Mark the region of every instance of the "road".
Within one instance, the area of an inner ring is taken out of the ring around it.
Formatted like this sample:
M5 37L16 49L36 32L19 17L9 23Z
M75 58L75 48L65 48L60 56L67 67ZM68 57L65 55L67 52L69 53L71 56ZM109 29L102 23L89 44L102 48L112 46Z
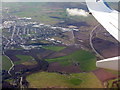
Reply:
M15 65L14 64L12 60L3 52L4 56L6 56L10 61L12 65L9 69L8 72L9 75L12 75L10 72Z
M16 26L14 26L13 33L12 34L11 41L13 41L13 38L16 30Z
M92 42L92 38L94 30L96 30L97 27L101 25L99 24L95 26L90 33L90 45L93 50L97 55L99 57L102 59L104 59L104 57L100 55L94 47Z

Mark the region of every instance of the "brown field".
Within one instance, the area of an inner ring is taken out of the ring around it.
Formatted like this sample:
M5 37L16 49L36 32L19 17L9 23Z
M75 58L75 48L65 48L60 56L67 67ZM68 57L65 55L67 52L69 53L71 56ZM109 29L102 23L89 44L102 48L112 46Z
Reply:
M92 72L98 77L98 79L102 82L109 80L114 79L117 77L118 77L118 76L106 71L103 69L98 69Z
M74 46L70 46L58 52L53 53L48 56L47 58L55 58L68 55L73 52L81 48L72 47Z
M117 43L115 43L105 40L97 38L96 38L94 39L93 40L93 44L95 48L104 58L108 58L113 57L120 55L120 52L119 54L118 50L120 47L120 45L119 47Z
M48 68L48 71L51 72L59 72L72 73L80 73L81 72L79 68L79 66L69 65L71 66L61 66L60 63L56 62L52 63L51 62Z

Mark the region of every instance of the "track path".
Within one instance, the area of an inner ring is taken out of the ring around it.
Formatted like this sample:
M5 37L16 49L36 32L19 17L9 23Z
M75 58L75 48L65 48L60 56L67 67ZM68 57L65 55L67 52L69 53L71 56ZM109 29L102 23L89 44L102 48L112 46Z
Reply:
M93 50L97 55L99 57L102 59L104 59L104 57L100 55L94 47L92 41L93 34L94 30L96 30L97 27L101 25L99 24L97 24L92 30L90 33L90 45Z

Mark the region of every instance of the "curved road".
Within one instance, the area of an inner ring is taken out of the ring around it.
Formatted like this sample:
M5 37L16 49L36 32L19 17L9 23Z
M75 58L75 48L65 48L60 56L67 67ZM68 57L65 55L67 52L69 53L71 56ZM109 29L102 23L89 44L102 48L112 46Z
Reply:
M3 52L3 53L10 61L12 65L9 69L8 72L9 75L12 75L10 72L14 66L14 64L12 60Z
M90 33L90 45L93 50L97 55L99 57L102 59L104 59L104 57L100 55L94 47L92 42L92 38L94 30L96 30L97 27L101 25L99 24L95 26Z

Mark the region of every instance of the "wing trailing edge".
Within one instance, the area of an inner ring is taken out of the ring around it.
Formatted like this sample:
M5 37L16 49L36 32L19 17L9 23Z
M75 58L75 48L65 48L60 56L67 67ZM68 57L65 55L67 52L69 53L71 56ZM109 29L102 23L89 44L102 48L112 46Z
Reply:
M115 70L119 71L120 69L120 65L119 67L120 63L120 56L116 56L118 57L114 57L102 60L96 62L96 66L100 68L104 68L108 69Z

